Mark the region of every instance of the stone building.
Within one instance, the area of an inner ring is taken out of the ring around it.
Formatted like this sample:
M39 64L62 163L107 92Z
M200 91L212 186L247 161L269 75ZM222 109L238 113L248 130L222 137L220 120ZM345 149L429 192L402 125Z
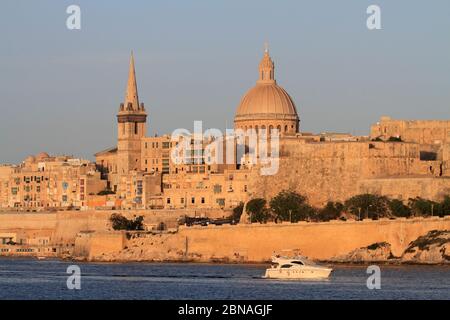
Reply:
M88 202L91 197L95 197L98 193L106 188L106 181L101 179L100 172L97 171L95 164L86 160L77 159L67 156L50 156L44 152L34 156L28 156L22 164L15 166L2 166L0 170L0 207L5 208L14 208L34 210L53 208L83 208L88 206Z
M343 201L354 195L362 193L375 193L406 201L414 196L437 200L450 193L450 120L395 120L385 116L371 128L370 136L354 136L343 133L309 133L300 131L300 118L294 100L275 80L275 65L266 48L259 66L257 84L244 95L237 107L234 120L235 129L241 129L247 134L255 134L258 139L272 132L279 133L279 153L276 173L269 175L261 175L262 164L258 153L254 161L250 161L252 152L261 149L260 140L253 147L246 136L240 153L235 140L229 145L229 136L208 154L210 144L221 141L213 137L200 138L195 134L179 137L168 135L146 137L147 111L139 100L134 60L131 56L124 102L120 104L117 116L117 145L95 154L95 163L66 157L53 157L43 154L28 158L19 166L0 166L0 206L28 208L67 207L111 207L129 209L163 208L168 209L231 209L240 203L256 197L269 199L282 190L291 190L306 196L311 204L320 206L329 201ZM232 161L223 155L233 149ZM208 161L210 157L220 159L220 163ZM174 154L181 155L181 162L175 160Z
M441 145L450 142L450 121L446 120L398 120L385 116L383 116L376 124L372 125L370 135L372 139L388 140L391 138L398 138L403 141L432 145Z
M177 209L186 208L231 208L240 202L255 197L270 198L285 189L295 191L307 196L312 204L321 205L328 201L342 201L359 193L370 192L383 194L406 201L410 197L420 196L437 198L450 191L449 144L450 121L415 121L395 120L385 117L371 128L370 138L340 133L324 133L316 134L300 132L298 112L293 99L275 80L275 65L266 48L259 66L259 75L255 86L244 95L237 108L234 121L235 129L252 130L258 135L263 132L268 133L277 128L280 135L279 171L274 175L262 176L259 170L261 164L243 161L252 149L246 144L244 155L237 155L234 164L208 165L203 157L204 149L207 142L203 141L198 150L192 149L192 159L181 164L172 162L171 152L180 143L168 135L157 137L145 137L146 114L143 105L139 104L133 56L131 60L128 83L124 103L120 108L118 118L118 146L96 154L96 162L114 191L118 191L117 196L131 207L139 208L160 207ZM438 189L424 187L424 185L439 185Z

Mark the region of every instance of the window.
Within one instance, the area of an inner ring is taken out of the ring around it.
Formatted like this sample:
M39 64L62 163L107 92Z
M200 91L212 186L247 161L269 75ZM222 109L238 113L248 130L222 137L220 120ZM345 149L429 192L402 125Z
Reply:
M134 124L134 133L137 134L138 134L138 124L136 121Z
M181 198L180 201L181 204L184 204L184 198Z
M195 204L195 197L192 197L191 199L191 203L194 204Z
M291 263L300 265L304 265L304 263L300 261L291 261Z
M289 264L285 264L280 267L282 268L290 268L293 266Z
M205 203L205 199L203 196L201 199L201 203L204 204Z
M215 185L214 186L214 193L221 193L222 191L222 186L218 184L217 184Z
M171 199L169 198L167 198L167 204L170 204L171 203Z

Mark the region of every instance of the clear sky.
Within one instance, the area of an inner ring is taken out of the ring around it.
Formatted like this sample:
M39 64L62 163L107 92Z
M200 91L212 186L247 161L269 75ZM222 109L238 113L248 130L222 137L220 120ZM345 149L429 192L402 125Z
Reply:
M140 100L146 104L148 112L148 135L170 133L176 128L192 129L194 120L203 120L205 127L223 128L232 126L233 115L241 97L256 81L258 64L262 56L264 42L269 41L271 54L275 62L277 82L293 96L301 119L300 130L311 132L333 131L368 134L370 125L384 115L407 119L450 119L450 0L421 1L407 0L355 0L265 1L261 0L183 1L115 1L1 0L0 16L0 163L21 161L27 155L45 151L51 154L67 154L92 159L95 152L116 145L116 112L124 98L130 51L134 50ZM374 3L381 7L382 30L369 31L366 26L366 8ZM74 3L81 7L81 30L67 30L66 25L66 7Z

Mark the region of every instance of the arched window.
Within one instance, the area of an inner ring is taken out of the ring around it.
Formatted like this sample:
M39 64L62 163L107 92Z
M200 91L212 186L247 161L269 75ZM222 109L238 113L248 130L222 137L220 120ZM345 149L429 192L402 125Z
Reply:
M137 134L138 134L138 124L136 121L134 124L134 133Z
M284 130L286 133L288 130L288 126L286 124Z

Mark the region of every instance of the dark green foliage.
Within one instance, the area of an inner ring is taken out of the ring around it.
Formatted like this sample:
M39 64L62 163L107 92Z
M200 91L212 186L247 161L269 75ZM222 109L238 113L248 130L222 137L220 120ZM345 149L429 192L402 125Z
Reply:
M97 193L97 195L106 195L115 194L115 192L110 189L105 189Z
M441 203L441 207L442 213L441 211L442 216L445 216L450 215L450 196L448 195L446 195Z
M442 215L443 211L443 207L441 203L438 203L434 201L428 200L418 197L413 199L409 199L409 206L411 209L413 215L416 216L432 216L430 215L438 216Z
M306 201L306 197L305 197L294 192L286 191L282 191L270 201L270 207L278 220L296 222L303 220L307 220L315 216L315 212L314 208L309 205Z
M376 249L388 246L390 245L386 242L378 242L380 243L375 243L368 246L367 247L368 250L376 250Z
M448 242L447 236L446 236L449 232L450 231L442 230L432 230L425 235L418 238L410 243L408 247L408 248L404 251L409 253L414 252L414 248L416 247L420 250L428 250L430 246L436 244L440 246Z
M390 136L392 137L389 137L388 141L391 142L402 142L402 141L401 137L396 137Z
M323 208L319 210L317 217L318 222L319 221L326 221L338 219L344 209L344 205L342 203L338 202L333 202L329 201Z
M351 213L357 217L361 216L361 218L377 218L389 216L389 201L387 197L370 194L360 194L362 195L357 195L345 201L345 207L348 212Z
M240 202L240 204L234 208L233 207L233 212L231 216L231 219L236 222L240 221L240 218L243 212L244 204L243 202Z
M133 219L128 219L125 217L119 214L115 213L111 215L110 220L112 224L113 229L116 230L142 230L144 229L143 224L143 216L139 216L132 220Z
M251 218L251 222L257 222L264 223L268 221L270 217L270 212L267 210L266 205L266 200L262 198L251 199L247 204L246 209L247 213L249 213Z
M411 215L411 208L403 203L402 201L397 199L394 199L389 201L389 207L391 212L393 216L398 217L410 217Z

